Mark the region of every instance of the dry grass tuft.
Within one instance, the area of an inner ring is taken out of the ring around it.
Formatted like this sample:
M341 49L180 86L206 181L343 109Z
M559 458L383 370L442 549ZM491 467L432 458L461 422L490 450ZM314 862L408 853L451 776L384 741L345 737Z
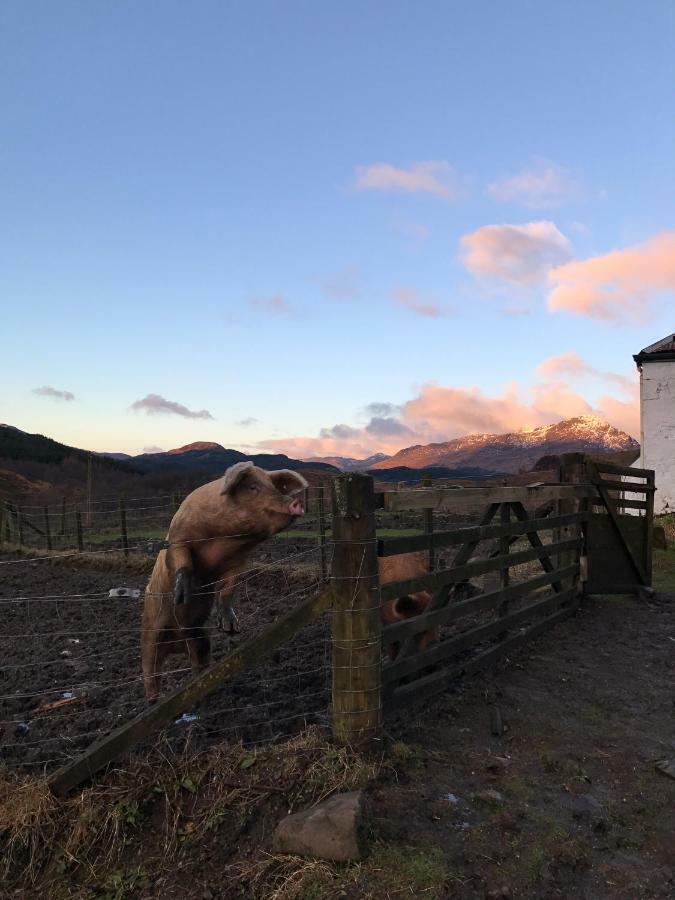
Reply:
M50 844L58 828L58 802L51 793L45 779L22 778L5 775L0 780L0 834L4 845L1 859L5 878L12 869L19 869L22 875L32 876L38 871L44 846Z
M251 750L241 744L222 744L197 753L187 745L179 756L162 742L99 782L61 801L52 796L45 780L9 778L0 781L0 846L7 883L40 885L50 878L102 882L120 870L129 844L141 849L145 867L153 869L153 878L170 871L178 854L200 846L221 829L234 856L237 852L237 839L250 825L278 807L278 800L282 797L284 810L291 811L314 804L339 791L363 788L381 773L382 760L363 757L352 749L332 746L323 730L315 725L284 743L263 745ZM287 857L260 856L247 877L266 887L260 895L280 898L310 897L308 885L334 879L333 869L321 863L293 862ZM241 869L252 863L232 863Z
M289 855L263 853L261 857L248 861L236 863L228 869L228 875L235 881L247 884L251 897L268 900L329 900L342 892L337 880L338 876L334 867L330 864L320 860L310 859Z

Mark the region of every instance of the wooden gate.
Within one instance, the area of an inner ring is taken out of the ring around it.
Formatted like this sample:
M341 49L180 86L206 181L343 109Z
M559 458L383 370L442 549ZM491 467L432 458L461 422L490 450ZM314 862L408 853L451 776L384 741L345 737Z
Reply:
M588 577L586 589L588 594L623 594L632 592L642 586L650 587L652 580L652 538L655 482L653 470L586 461L586 480L595 486L597 493L593 499L587 529Z
M396 646L394 658L381 666L382 701L386 711L445 688L454 677L481 670L574 613L580 604L580 561L583 545L582 529L587 513L581 508L593 490L587 485L558 484L519 488L502 487L460 491L407 491L385 494L385 510L432 508L460 513L482 506L481 524L412 537L383 539L378 542L379 557L421 550L455 548L448 566L423 576L380 586L382 602L420 591L429 591L432 597L423 615L382 627L382 647ZM461 585L494 572L497 584L465 597ZM420 634L433 632L436 636L431 646L421 649L417 642ZM563 503L572 510L562 512Z

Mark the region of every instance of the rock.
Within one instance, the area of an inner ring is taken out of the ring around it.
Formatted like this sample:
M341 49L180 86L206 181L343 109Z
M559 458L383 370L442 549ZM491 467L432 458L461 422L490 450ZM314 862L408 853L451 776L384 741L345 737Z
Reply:
M288 816L279 823L273 835L273 845L275 852L317 857L337 861L345 861L363 858L359 840L359 831L362 819L363 792L358 791L336 795L320 804L304 811Z

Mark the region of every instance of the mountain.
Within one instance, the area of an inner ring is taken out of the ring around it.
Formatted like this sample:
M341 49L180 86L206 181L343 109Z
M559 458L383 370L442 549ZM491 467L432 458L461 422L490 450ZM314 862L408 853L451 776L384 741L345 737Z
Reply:
M558 455L565 452L614 453L622 451L639 451L639 444L632 437L594 416L579 416L552 425L539 427L530 431L502 434L473 434L447 442L409 447L370 467L373 473L402 466L417 469L433 466L443 466L453 468L470 466L494 472L512 473L532 469L539 458L546 455Z
M377 464L389 458L385 453L376 453L362 460L348 457L337 456L311 457L305 461L314 464L326 464L344 471L365 471Z
M43 435L27 433L13 426L2 424L0 428L0 458L16 461L24 461L36 463L61 463L68 459L86 462L90 455L89 451L84 450L60 443ZM110 468L128 472L137 470L124 464L120 457L111 454L107 457L103 455L102 463ZM133 458L124 456L125 461Z
M327 463L297 460L282 454L245 454L232 449L227 449L219 444L211 442L195 442L188 445L164 452L142 454L131 458L131 462L135 468L147 472L171 472L199 470L220 473L233 464L242 461L251 460L259 467L268 470L287 468L298 470L312 469L335 473L335 467Z
M300 461L281 454L257 454L250 456L212 443L198 442L163 453L134 455L116 453L96 453L63 444L42 435L28 433L9 425L0 425L0 499L23 503L56 503L65 498L78 503L86 496L87 484L91 483L94 498L164 496L171 494L186 494L201 484L219 476L230 464L249 459L264 469L301 469L310 484L324 484L339 471L330 465Z

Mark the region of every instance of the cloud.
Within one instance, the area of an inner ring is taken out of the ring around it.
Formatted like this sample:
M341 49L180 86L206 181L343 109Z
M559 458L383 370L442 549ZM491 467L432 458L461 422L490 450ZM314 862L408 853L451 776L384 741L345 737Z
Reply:
M414 435L413 430L395 418L391 417L373 417L365 428L368 434L379 437L385 437L409 435Z
M509 202L521 204L532 209L554 208L583 199L585 193L581 184L569 170L546 159L536 158L530 165L515 175L501 178L488 185L486 193L501 202Z
M529 388L514 382L507 384L498 392L488 393L476 386L457 386L426 383L415 396L396 410L388 404L373 403L366 407L383 414L373 415L365 427L357 428L344 424L322 429L317 437L304 436L262 441L258 446L300 457L339 455L363 458L377 451L393 453L407 446L440 442L474 433L502 433L528 430L574 416L593 415L633 435L639 435L638 381L619 374L597 370L574 352L545 359L535 372L533 384ZM569 381L580 378L592 379L605 390L592 401L580 391L571 387Z
M74 394L68 391L60 390L47 385L33 389L33 393L37 395L47 397L51 399L69 402L73 401L75 398Z
M391 298L394 304L402 307L422 317L436 318L450 314L446 307L445 308L439 299L433 296L425 298L414 288L399 287L393 289L391 293Z
M609 321L627 320L641 322L648 318L655 300L662 294L675 292L675 231L666 231L653 237L641 244L582 260L573 261L553 268L547 276L552 289L548 297L548 309L552 312L564 311L583 316Z
M510 317L519 317L531 315L532 311L530 307L522 305L510 304L503 308L503 314Z
M355 187L359 190L397 191L407 193L428 193L450 201L458 200L461 194L457 175L453 167L444 161L423 161L411 164L408 168L398 168L388 163L378 163L371 165L357 167Z
M387 402L374 402L368 403L364 409L368 416L377 417L377 416L388 417L398 413L401 407Z
M325 428L321 429L320 434L321 437L330 439L335 438L341 440L353 438L359 434L359 429L343 424L337 424L329 428Z
M595 370L575 352L568 352L559 355L550 357L545 360L538 366L536 371L539 376L547 379L554 378L564 375L580 375L593 373Z
M323 280L318 284L324 294L332 299L340 300L347 299L355 299L359 297L361 293L361 288L360 284L362 276L362 272L360 266L347 266L333 275Z
M236 422L237 425L243 427L249 427L259 423L259 419L252 417L247 417Z
M616 373L599 370L584 360L575 352L568 352L557 356L553 356L542 362L536 370L538 376L545 380L567 377L575 378L582 377L598 379L612 386L626 396L637 402L639 391L639 382L636 370L631 378Z
M153 445L147 446L143 448L142 452L147 454L164 453L164 449L158 446Z
M289 302L281 295L276 294L269 297L263 298L258 298L251 301L251 305L255 308L274 315L293 315L293 309Z
M484 226L462 237L460 243L460 252L463 263L475 277L501 279L514 284L529 286L543 281L551 268L564 262L572 256L572 248L570 242L551 221L537 221L519 225L508 224Z
M157 414L170 414L192 419L213 419L214 417L207 410L193 411L183 405L176 402L168 400L157 394L149 394L143 398L134 402L130 408L136 411L144 411L148 414L152 415Z

